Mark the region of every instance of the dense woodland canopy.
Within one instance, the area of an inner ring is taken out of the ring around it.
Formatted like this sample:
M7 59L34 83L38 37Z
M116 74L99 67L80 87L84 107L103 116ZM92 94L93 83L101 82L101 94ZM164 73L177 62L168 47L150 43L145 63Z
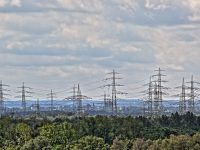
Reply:
M162 116L157 118L134 117L119 117L115 116L111 117L101 116L77 118L58 118L54 119L40 118L33 117L28 119L16 119L8 117L2 117L0 120L0 149L15 150L15 149L24 150L49 150L53 149L58 150L120 150L190 150L200 150L200 117L188 112L187 114L181 116L177 113L171 115L170 117L166 116Z

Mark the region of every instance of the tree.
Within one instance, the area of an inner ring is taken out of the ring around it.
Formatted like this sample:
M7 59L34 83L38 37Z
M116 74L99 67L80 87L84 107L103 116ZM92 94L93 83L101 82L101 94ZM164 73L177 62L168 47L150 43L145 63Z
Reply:
M112 147L111 145L111 150L126 150L127 149L127 145L126 141L120 140L117 138L113 141Z
M46 125L40 128L40 135L49 139L52 145L63 145L65 146L70 144L75 138L75 131L71 126L71 125L65 122L59 125L54 125L56 124L50 125Z
M16 126L15 130L17 138L17 141L18 145L23 146L25 142L30 140L32 138L31 135L31 130L29 126L27 124L23 123L18 123Z
M109 149L109 145L105 144L104 140L101 138L100 138L93 136L86 136L84 137L77 141L79 142L75 144L73 145L72 145L70 149L77 150L107 150Z
M152 141L148 140L148 141L143 140L145 139L136 139L133 143L132 150L146 150L152 145Z
M51 147L49 142L47 138L39 136L39 137L34 138L36 139L32 139L25 143L25 145L20 149L23 150L32 150L30 149L39 150L51 150Z

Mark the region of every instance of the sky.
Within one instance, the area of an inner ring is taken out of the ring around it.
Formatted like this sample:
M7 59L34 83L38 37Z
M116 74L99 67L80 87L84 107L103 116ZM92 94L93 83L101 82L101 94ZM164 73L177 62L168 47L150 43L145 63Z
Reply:
M126 97L139 97L144 89L143 84L148 83L149 76L155 73L154 70L160 67L165 70L166 78L169 82L165 85L172 88L169 92L175 94L173 87L180 85L183 77L188 81L193 73L195 80L200 80L199 66L200 62L200 1L196 0L0 0L0 78L5 84L9 84L11 89L12 95L16 95L17 87L21 86L23 81L28 86L32 87L34 92L33 97L45 98L47 93L52 89L56 92L59 98L63 98L71 95L71 90L74 84L80 83L82 93L91 97L99 97L105 89L99 88L106 84L103 79L111 77L108 73L114 69L121 74L117 75L122 79L116 81L124 85L120 90L126 91L130 94Z

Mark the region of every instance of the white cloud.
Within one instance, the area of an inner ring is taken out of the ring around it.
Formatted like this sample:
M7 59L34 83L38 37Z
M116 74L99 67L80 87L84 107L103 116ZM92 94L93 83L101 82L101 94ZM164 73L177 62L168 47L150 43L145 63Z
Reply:
M21 0L0 0L0 7L5 7L6 5L10 6L8 5L12 6L15 6L20 7L21 5Z
M146 0L146 2L145 7L151 9L160 10L164 10L172 6L174 5L172 4L176 2L169 0Z
M3 7L7 4L7 0L0 0L0 7Z
M194 0L185 0L187 1L183 1L184 6L190 10L191 11L191 15L189 17L190 20L193 21L200 21L200 1Z
M0 65L5 67L0 72L0 78L9 80L9 74L16 72L15 77L11 77L12 81L19 80L33 81L38 83L38 81L52 83L57 88L65 87L66 85L61 83L64 80L76 81L82 76L91 79L102 78L105 73L115 68L124 74L125 78L133 80L137 80L150 73L157 66L162 66L169 70L190 72L195 70L200 62L198 57L200 54L199 50L200 44L200 30L198 22L192 22L198 20L200 7L198 2L194 0L189 0L185 1L179 0L171 1L173 0L123 0L119 1L113 0L108 1L104 0L92 0L89 2L86 0L53 0L35 1L31 0L23 1L18 0L6 1L0 0L0 60ZM54 80L58 81L59 85L54 82ZM80 79L83 82L87 82Z
M11 6L15 6L20 7L21 5L21 0L11 0L10 3Z
M56 0L61 7L67 8L73 10L79 10L94 11L101 11L99 10L103 9L102 2L102 0L89 0L89 2L86 0L75 0L77 1L71 0Z

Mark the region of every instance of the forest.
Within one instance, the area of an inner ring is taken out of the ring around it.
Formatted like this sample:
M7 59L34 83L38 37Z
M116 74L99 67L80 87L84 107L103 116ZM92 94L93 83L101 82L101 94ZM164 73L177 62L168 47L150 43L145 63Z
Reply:
M150 117L134 117L106 116L84 117L79 118L77 117L69 117L50 119L47 117L34 117L23 119L24 118L1 117L0 120L0 150L200 150L200 116L196 116L189 112L184 115L180 115L176 113L170 116Z

